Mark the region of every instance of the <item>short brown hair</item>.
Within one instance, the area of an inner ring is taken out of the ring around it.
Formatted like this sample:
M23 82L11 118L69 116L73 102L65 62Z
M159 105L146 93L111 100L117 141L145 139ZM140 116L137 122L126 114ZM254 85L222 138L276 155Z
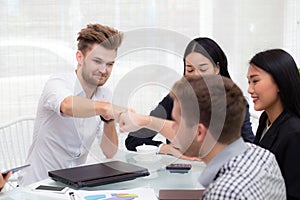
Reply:
M113 28L99 24L88 24L86 28L82 29L78 34L78 39L77 37L78 45L78 50L79 50L85 55L86 52L91 49L92 45L96 43L97 44L99 44L105 48L110 50L117 49L121 44L123 37L123 33Z
M217 75L211 75L201 76L192 76L184 77L179 81L174 84L172 91L172 96L179 101L181 108L181 114L184 119L186 124L190 126L200 123L207 127L214 138L220 143L229 144L240 137L241 128L245 117L246 101L240 88L228 78ZM195 100L192 103L193 95Z

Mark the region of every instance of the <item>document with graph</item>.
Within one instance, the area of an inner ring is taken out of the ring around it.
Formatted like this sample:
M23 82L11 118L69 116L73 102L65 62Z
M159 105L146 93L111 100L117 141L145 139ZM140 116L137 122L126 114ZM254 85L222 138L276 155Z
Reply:
M149 188L134 188L136 189L122 190L107 190L89 191L79 190L69 191L70 199L77 200L156 200L158 199L153 189Z

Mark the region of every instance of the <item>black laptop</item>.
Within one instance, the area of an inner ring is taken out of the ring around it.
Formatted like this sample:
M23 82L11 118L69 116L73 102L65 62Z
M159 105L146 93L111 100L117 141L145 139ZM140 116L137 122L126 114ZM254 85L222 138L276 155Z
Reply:
M66 184L76 188L97 186L107 184L113 183L130 180L134 179L138 177L148 176L149 174L148 169L131 164L120 161L113 161L109 162L95 164L58 170L53 171L49 171L48 174L53 180L59 181Z

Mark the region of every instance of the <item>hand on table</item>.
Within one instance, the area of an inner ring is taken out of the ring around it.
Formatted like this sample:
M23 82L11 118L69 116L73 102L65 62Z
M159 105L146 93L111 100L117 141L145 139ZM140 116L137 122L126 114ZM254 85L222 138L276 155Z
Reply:
M170 144L163 144L160 149L159 152L161 154L166 154L174 156L178 158L187 160L196 161L200 161L202 160L198 157L192 157L184 155L180 150L181 149L176 148L174 145Z

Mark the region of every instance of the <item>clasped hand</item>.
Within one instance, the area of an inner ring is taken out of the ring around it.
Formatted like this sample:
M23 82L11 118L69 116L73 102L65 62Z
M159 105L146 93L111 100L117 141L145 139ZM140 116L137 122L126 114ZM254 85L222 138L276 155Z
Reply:
M133 112L134 112L134 110L112 104L104 100L100 100L98 101L102 103L103 111L101 115L101 118L105 120L103 121L107 121L116 120L118 123L121 114L128 111L129 110Z
M125 112L122 112L119 117L118 121L121 133L122 132L131 132L136 131L142 128L143 128L150 123L150 117L148 116L146 116L135 113L135 111L131 109L130 109Z

